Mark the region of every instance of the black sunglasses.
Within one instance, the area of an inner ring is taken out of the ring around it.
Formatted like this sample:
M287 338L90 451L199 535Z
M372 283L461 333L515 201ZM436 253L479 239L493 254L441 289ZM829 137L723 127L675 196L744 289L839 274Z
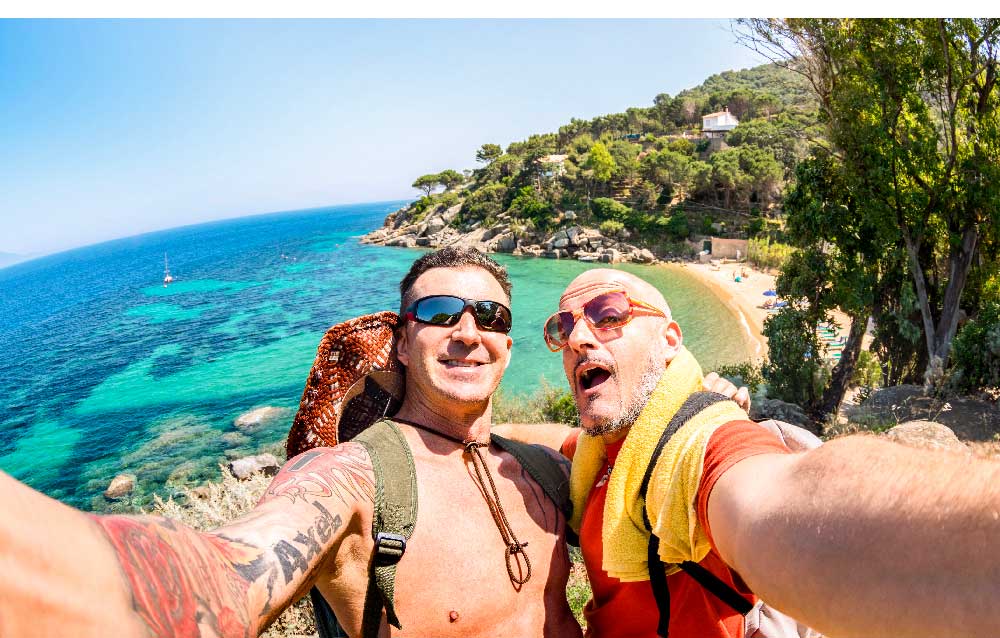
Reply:
M404 312L403 319L436 326L450 326L457 323L466 309L471 309L477 326L482 330L507 334L512 328L512 317L510 309L498 302L466 299L448 295L435 295L421 298L412 303Z

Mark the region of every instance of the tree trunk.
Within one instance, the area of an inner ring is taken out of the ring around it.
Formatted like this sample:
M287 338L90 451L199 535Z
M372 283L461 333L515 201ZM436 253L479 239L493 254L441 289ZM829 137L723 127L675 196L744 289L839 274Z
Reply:
M852 322L848 337L839 362L834 368L831 380L820 400L817 412L817 416L821 418L828 415L837 413L854 372L861 349L863 338L868 321L868 314L852 316Z
M935 334L936 338L935 348L933 355L941 360L942 364L946 364L950 350L951 343L957 329L957 322L961 296L964 289L975 253L978 237L978 229L973 226L964 230L960 245L951 251L949 257L949 269L948 282L945 292L942 310Z
M917 247L914 243L906 225L902 223L901 228L914 282L924 330L925 345L928 355L932 355L935 350L935 332L934 321L930 304L924 272L920 262ZM933 364L929 362L929 366Z

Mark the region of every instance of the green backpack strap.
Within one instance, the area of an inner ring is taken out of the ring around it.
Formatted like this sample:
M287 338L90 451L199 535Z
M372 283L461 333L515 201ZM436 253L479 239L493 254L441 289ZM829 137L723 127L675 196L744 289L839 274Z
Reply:
M548 497L560 510L568 520L572 514L572 502L570 498L569 479L567 468L568 464L562 464L549 452L541 446L520 442L505 438L496 434L491 434L491 441L503 450L512 455L539 485Z
M365 447L372 461L376 484L372 531L375 544L365 602L362 629L363 638L376 638L381 622L381 611L385 609L387 622L398 629L402 629L394 607L394 581L397 564L405 552L407 539L412 535L417 517L417 486L414 462L409 446L399 429L392 421L383 420L366 429L353 439Z

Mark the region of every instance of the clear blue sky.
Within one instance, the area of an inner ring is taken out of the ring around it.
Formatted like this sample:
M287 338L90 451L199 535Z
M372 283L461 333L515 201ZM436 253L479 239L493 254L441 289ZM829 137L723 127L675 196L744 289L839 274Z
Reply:
M650 104L658 92L677 93L720 71L755 66L763 61L736 43L726 20L595 21L0 21L0 252L45 253L143 232L221 218L336 204L413 197L412 180L423 173L475 167L474 152L484 141L506 145L532 133L554 131L572 117L585 118Z

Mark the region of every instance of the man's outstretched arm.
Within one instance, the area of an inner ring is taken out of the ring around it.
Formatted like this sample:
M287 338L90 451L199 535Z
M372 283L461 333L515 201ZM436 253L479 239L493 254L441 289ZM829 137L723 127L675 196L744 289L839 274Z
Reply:
M319 448L289 460L272 482L258 506L244 518L209 533L199 533L174 521L156 517L92 516L67 507L0 473L0 572L0 635L7 637L70 634L81 636L255 636L312 584L325 561L330 560L348 530L357 528L358 513L373 502L374 487L370 460L361 445L344 444L335 448Z
M779 609L825 633L840 636L993 636L1000 625L1000 501L1000 465L959 455L907 448L870 437L847 437L803 454L753 456L738 463L720 477L708 500L708 520L716 546L722 556L762 598Z

